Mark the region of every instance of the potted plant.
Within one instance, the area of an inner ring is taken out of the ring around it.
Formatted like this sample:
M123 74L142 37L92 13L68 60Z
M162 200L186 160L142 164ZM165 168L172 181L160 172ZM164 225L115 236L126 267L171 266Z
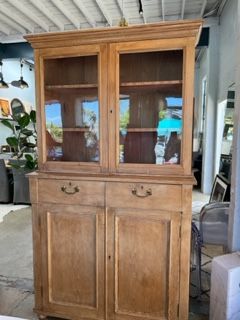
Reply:
M17 114L11 116L11 120L4 119L0 122L7 127L12 130L12 135L6 138L7 143L11 148L12 152L12 159L16 160L14 164L10 165L19 168L25 168L31 170L37 169L37 148L36 150L37 143L36 120L36 112L33 110L29 113L26 112Z
M1 123L10 129L12 132L11 136L7 137L6 140L12 151L12 156L8 163L12 169L14 187L13 202L16 203L30 203L29 190L29 181L25 174L37 169L37 143L36 120L36 113L33 109L30 113L25 112L21 113L13 114L10 119L5 119L1 120Z

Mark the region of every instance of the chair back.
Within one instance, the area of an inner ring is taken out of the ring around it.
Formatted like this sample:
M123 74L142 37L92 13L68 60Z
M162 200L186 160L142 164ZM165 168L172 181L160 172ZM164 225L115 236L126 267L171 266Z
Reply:
M230 202L216 202L214 203L210 203L204 206L200 213L200 233L202 237L203 244L207 244L222 245L227 247L228 241L228 214Z

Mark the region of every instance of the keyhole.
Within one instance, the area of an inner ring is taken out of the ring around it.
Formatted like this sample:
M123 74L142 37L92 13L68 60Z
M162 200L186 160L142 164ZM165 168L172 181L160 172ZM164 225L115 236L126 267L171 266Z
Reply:
M111 256L109 254L108 259L111 260Z

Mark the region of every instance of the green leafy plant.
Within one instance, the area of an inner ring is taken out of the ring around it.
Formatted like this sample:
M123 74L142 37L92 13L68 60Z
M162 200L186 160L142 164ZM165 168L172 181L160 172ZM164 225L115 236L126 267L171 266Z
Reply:
M11 148L13 152L12 159L20 160L14 162L14 164L10 162L11 166L18 168L25 168L29 170L33 170L37 169L37 142L36 119L36 112L33 110L29 113L26 112L17 114L11 116L11 120L9 119L5 119L1 120L1 123L12 131L12 135L6 138L6 142Z

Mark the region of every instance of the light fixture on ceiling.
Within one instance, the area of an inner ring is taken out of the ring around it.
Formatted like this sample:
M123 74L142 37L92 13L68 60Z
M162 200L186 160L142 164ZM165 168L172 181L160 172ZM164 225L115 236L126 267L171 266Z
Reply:
M123 0L122 1L122 16L119 22L119 26L121 27L125 27L128 26L128 23L125 17L124 18L124 13Z
M27 82L23 79L22 72L23 64L21 60L20 61L20 79L18 80L12 81L11 84L12 86L23 89L26 88L30 87L29 86Z
M2 71L2 66L3 64L1 59L0 62L0 71L1 69L0 74L0 88L4 89L9 88L8 84L4 81Z
M143 16L143 9L142 2L143 1L139 0L139 12L140 16Z

